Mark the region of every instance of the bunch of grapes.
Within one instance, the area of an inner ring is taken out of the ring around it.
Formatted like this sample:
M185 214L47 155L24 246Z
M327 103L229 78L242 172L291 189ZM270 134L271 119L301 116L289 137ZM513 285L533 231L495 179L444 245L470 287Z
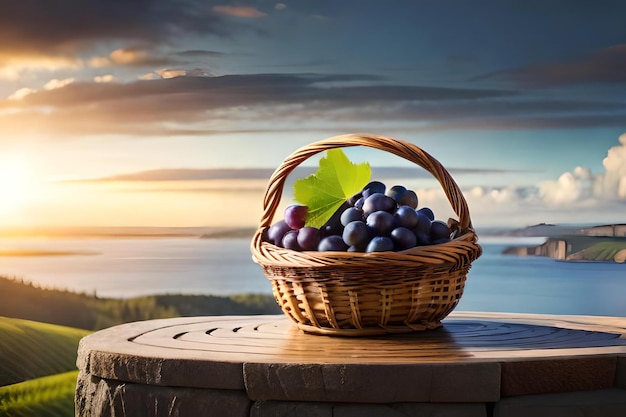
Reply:
M432 210L427 207L418 208L418 198L415 192L400 185L395 185L387 190L385 184L373 180L360 191L345 202L320 229L305 225L308 213L308 207L304 205L290 205L285 209L284 219L273 224L267 229L264 240L278 246L299 251L334 251L367 252L400 251L417 246L437 244L450 241L453 236L446 222L436 219Z

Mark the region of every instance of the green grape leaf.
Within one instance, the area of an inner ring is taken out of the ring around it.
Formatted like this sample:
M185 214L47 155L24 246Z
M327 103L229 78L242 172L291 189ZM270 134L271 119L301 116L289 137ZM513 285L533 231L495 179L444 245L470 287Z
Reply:
M320 159L317 171L305 178L296 180L293 187L294 193L294 200L300 204L308 206L307 226L319 228L325 224L342 204L349 198L360 191L369 182L371 175L370 165L366 162L358 164L352 163L340 148L327 150L325 157Z

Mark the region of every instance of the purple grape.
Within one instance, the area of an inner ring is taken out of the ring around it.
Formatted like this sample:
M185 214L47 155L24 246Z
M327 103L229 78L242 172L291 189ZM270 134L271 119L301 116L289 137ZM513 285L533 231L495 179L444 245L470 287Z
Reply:
M395 185L388 190L387 189L386 195L392 198L397 202L407 191L407 190L404 186L400 185Z
M307 251L312 251L317 250L317 248L321 239L321 231L316 228L307 226L302 228L298 231L297 242L301 249Z
M287 232L291 230L289 226L284 220L280 220L269 227L267 231L267 238L268 242L278 246L282 247L282 240L284 236Z
M344 227L351 222L356 221L363 220L363 210L353 207L349 207L351 208L346 209L341 215L340 219L341 223Z
M420 230L418 230L414 229L413 231L416 238L416 246L423 246L432 244L429 234L426 233Z
M416 235L409 229L405 227L398 227L391 231L390 236L394 244L395 250L403 250L411 248L416 246L417 240Z
M321 238L334 235L342 236L341 235L343 231L343 226L340 224L327 224L320 228Z
M365 199L375 193L379 193L384 194L386 189L386 186L381 182L377 181L373 181L369 183L363 188L362 195Z
M299 230L289 230L284 236L282 240L282 247L293 250L300 251L301 249L298 243L298 240Z
M343 240L341 236L336 235L333 235L322 238L318 246L318 251L346 251L348 247Z
M320 228L322 232L322 237L332 235L341 235L343 230L343 226L341 223L341 216L345 210L351 207L347 202L343 202L340 206L332 215L326 223Z
M390 237L380 236L375 236L369 243L366 248L366 252L375 252L394 251L394 246L393 242Z
M366 245L360 245L358 246L352 246L348 247L347 252L365 252L366 248Z
M354 207L360 209L362 209L365 199L364 197L360 197L354 204Z
M388 235L394 229L395 225L395 221L394 216L390 213L386 211L375 211L366 218L366 224L373 230L376 235L380 236L384 236Z
M286 223L291 227L289 228L296 230L302 228L305 224L308 212L308 207L304 205L299 205L295 204L287 207L284 212L284 219Z
M363 212L366 217L372 213L378 211L391 211L397 207L396 202L392 198L381 193L374 193L365 199L363 206Z
M343 232L342 237L345 243L350 246L361 246L369 241L370 234L368 226L362 221L353 221L346 225Z
M424 207L417 210L417 211L424 214L425 216L429 218L429 220L433 221L435 218L433 211L429 208L428 207Z
M418 223L419 217L416 211L412 208L408 206L399 206L394 213L394 217L398 225L411 229L415 227Z
M418 198L416 193L412 190L407 190L401 198L396 200L399 206L408 206L414 209L418 206Z
M357 201L362 198L362 192L359 192L350 197L347 201L350 206L354 206Z
M418 218L417 222L413 229L414 232L420 231L428 235L430 234L431 222L431 221L427 216L427 215L422 212L417 211L416 213Z
M430 236L431 241L434 242L441 243L442 240L449 241L451 232L447 224L440 220L436 220L431 223Z

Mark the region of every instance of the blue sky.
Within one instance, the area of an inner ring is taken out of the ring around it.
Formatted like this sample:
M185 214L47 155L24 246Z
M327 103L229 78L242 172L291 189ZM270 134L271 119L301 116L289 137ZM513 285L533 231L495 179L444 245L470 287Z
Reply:
M539 222L622 222L626 199L626 140L619 137L626 132L626 4L620 1L452 1L236 1L163 0L74 2L22 0L4 8L0 21L0 156L4 159L0 192L4 196L2 225L251 225L257 221L267 173L298 147L334 135L361 131L410 140L438 158L453 174L465 192L476 224L522 226ZM446 213L436 186L417 175L394 179L421 190L422 201ZM407 166L391 155L351 149L350 157L378 166ZM225 210L223 200L235 200L238 209ZM234 175L232 169L263 169ZM158 181L143 172L159 172Z

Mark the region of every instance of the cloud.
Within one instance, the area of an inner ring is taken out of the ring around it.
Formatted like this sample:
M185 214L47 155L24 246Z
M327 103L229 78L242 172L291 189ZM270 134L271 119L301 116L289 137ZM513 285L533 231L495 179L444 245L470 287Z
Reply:
M178 62L170 57L154 55L151 51L146 49L137 47L129 47L127 48L120 48L113 51L106 57L94 57L89 60L89 66L95 68L118 66L139 67L151 67L169 65Z
M607 156L603 161L605 172L597 176L594 186L594 194L612 199L626 200L626 132L619 137L620 146L616 146L610 149Z
M78 53L92 51L95 45L103 42L122 41L126 42L153 45L167 42L185 35L205 35L228 36L236 29L229 25L223 24L221 15L214 12L201 1L187 0L173 2L169 0L148 0L128 2L124 0L106 0L67 2L55 2L53 7L42 7L41 2L37 0L22 0L3 8L0 18L0 39L3 39L3 46L0 52L0 66L6 73L28 67L47 68L61 68L76 64Z
M118 81L116 77L111 74L104 74L106 75L102 75L96 76L94 78L94 82L99 83L103 83L114 82Z
M105 177L79 180L63 181L66 182L178 182L214 180L246 180L269 179L273 172L274 168L212 168L210 169L157 169L121 174ZM420 168L414 167L371 166L373 176L379 179L402 178L432 178L430 174ZM486 174L499 175L509 171L498 169L456 168L452 167L447 170L455 175L460 174ZM314 172L315 168L304 166L298 166L293 171L292 176L299 178L308 176Z
M517 219L531 219L536 222L548 221L553 222L571 222L624 221L623 215L626 210L626 133L619 137L619 145L608 150L607 157L603 160L604 172L593 174L589 168L579 166L553 180L543 181L535 185L494 187L476 186L463 191L474 218L486 223L496 218L509 225L515 224ZM443 208L445 201L443 195L435 193L426 193L419 191L424 203Z
M253 7L247 6L234 6L222 5L212 7L212 9L215 13L228 16L244 18L260 18L266 16L267 14L262 12L257 9Z
M143 80L127 83L76 82L53 90L39 90L17 95L22 99L0 101L0 109L11 110L0 125L0 134L7 126L27 123L34 129L66 136L113 133L143 135L196 134L211 134L222 122L241 121L239 129L258 129L269 121L286 117L287 125L294 120L306 120L307 113L316 112L323 118L341 117L342 112L353 107L365 109L369 106L389 106L412 101L435 102L486 99L515 94L508 91L494 90L375 85L350 87L344 85L352 81L369 82L376 81L377 77L355 74L285 74L255 74L214 76L204 69L188 70L171 69L155 72L160 78L145 75Z
M578 59L565 62L555 62L539 65L516 68L495 72L478 77L477 79L500 79L513 82L515 86L520 87L539 88L590 83L626 83L626 77L626 44L619 44L596 51Z
M604 171L594 175L588 168L577 166L573 171L564 173L555 181L546 181L540 185L540 195L548 205L555 206L566 204L592 204L598 201L621 201L626 202L626 132L619 137L620 146L611 147L603 161Z
M69 85L55 80L56 89L20 89L5 100L0 100L0 136L46 133L46 137L62 136L66 138L102 134L122 134L142 136L193 135L212 135L217 133L313 131L350 131L384 127L388 133L396 129L419 132L450 130L516 130L602 127L622 127L626 112L626 104L619 102L581 100L529 99L509 90L457 88L405 85L388 85L379 77L363 74L235 74L218 76L205 69L166 68L146 73L136 82L104 82L106 77L89 82L74 81ZM25 123L30 129L10 128Z

